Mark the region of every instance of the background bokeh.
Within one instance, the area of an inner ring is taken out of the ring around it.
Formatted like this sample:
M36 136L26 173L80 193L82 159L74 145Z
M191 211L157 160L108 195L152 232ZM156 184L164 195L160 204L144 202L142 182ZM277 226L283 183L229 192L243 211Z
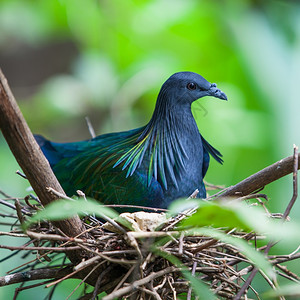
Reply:
M54 141L72 141L90 138L84 117L89 116L97 134L134 128L145 124L150 119L161 84L172 74L179 71L193 71L199 73L211 82L215 82L227 94L229 102L219 101L214 98L205 98L193 104L193 111L201 132L210 143L222 152L224 159L223 167L212 160L206 181L227 186L234 184L275 161L292 154L294 143L300 145L299 91L300 81L300 1L227 0L154 0L150 1L116 0L60 0L44 1L0 0L0 66L7 78L14 94L29 125L33 132L42 134ZM25 180L14 174L18 167L1 134L0 139L0 189L14 196L25 196L29 185ZM264 188L270 198L268 206L273 212L282 212L292 194L292 177L288 176ZM0 288L0 299L11 294L14 287ZM300 204L296 204L291 216L299 219ZM64 299L69 293L61 288L56 299ZM37 290L22 293L22 299L33 297ZM1 275L10 268L1 263ZM1 257L10 252L1 251ZM22 261L15 258L16 265Z

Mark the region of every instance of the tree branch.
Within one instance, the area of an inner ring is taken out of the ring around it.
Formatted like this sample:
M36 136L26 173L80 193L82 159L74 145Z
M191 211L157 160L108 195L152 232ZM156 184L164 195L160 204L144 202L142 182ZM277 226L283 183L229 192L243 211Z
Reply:
M34 138L16 102L5 77L0 68L0 129L18 163L24 172L30 183L43 205L45 205L60 198L56 195L48 192L46 188L50 187L65 195L64 191L53 173L47 160L44 156ZM74 237L80 235L84 230L82 223L78 216L65 220L55 222L55 225L63 231L67 236ZM76 261L81 257L78 251L71 256L70 259Z
M69 274L71 270L70 268L43 268L45 269L30 270L30 271L15 273L13 274L0 277L0 287L22 282L36 280L48 279L57 278L61 278Z
M294 156L290 156L283 159L265 168L243 180L237 184L233 186L226 188L223 193L222 190L219 194L218 192L218 196L224 197L237 196L239 197L247 195L263 188L268 184L279 179L280 178L289 174L293 172L294 160ZM300 161L300 154L298 154L298 158ZM299 170L300 165L298 165Z

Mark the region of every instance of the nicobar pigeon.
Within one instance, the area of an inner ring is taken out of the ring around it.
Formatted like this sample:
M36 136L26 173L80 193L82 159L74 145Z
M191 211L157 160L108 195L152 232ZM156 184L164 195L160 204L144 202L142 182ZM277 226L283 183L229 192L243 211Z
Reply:
M69 196L75 195L77 190L81 190L88 196L96 199L105 204L117 204L136 205L160 208L166 208L175 199L188 196L198 189L200 198L206 198L206 191L203 180L209 165L210 155L220 163L223 162L221 153L208 143L200 133L191 111L192 102L206 96L211 96L227 101L226 95L214 83L212 84L198 74L191 72L178 72L169 77L162 86L158 96L154 112L148 124L142 127L132 130L101 135L89 140L67 143L58 143L52 142L39 135L35 137L63 188Z

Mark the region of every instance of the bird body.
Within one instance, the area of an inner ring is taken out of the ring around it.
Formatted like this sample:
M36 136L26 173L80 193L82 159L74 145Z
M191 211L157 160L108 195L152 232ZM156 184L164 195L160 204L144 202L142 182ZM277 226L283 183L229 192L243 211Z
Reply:
M101 135L90 140L70 143L57 143L51 142L40 136L35 137L67 195L75 195L77 190L82 190L86 195L94 198L105 204L127 204L165 208L175 199L188 196L196 189L200 190L198 197L205 198L206 194L203 180L209 164L209 154L213 156L218 162L222 163L221 154L206 141L200 133L191 111L191 103L196 100L205 96L213 96L227 101L226 95L198 74L190 72L179 72L171 76L163 85L158 96L155 109L152 117L148 124L142 127L127 131Z

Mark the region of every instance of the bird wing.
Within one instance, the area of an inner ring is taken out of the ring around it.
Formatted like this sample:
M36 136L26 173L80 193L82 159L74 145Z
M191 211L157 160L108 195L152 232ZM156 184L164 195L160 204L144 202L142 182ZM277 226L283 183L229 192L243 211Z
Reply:
M110 134L96 138L84 145L76 144L82 151L72 157L66 157L57 163L53 168L56 175L61 183L67 194L71 195L75 194L78 188L88 195L105 203L124 204L132 204L158 206L163 196L163 192L161 186L153 176L148 186L148 170L145 168L141 168L127 176L123 166L127 163L126 159L124 164L116 164L122 156L135 146L137 138L140 134L140 130L134 130L126 133ZM56 144L56 150L63 146Z
M162 187L167 190L167 179L171 180L177 188L178 186L176 177L180 169L184 167L183 159L186 155L184 149L176 135L160 133L151 134L152 132L140 139L145 127L141 127L130 131L102 135L90 140L71 143L57 143L51 142L41 137L36 137L45 155L48 159L58 179L68 195L76 194L76 189L81 189L87 194L99 200L109 198L118 190L118 196L115 196L113 203L118 203L120 196L126 190L126 195L132 197L137 196L136 190L142 193L145 197L157 199L162 198ZM115 188L113 193L108 186ZM125 195L122 199L126 199Z
M41 148L44 154L50 163L51 166L53 167L62 160L66 158L72 158L84 152L90 148L105 148L118 143L125 140L129 137L134 135L139 132L143 129L143 127L132 130L121 132L110 133L101 135L89 140L67 143L58 143L47 140L43 136L39 135L34 135L37 142Z

